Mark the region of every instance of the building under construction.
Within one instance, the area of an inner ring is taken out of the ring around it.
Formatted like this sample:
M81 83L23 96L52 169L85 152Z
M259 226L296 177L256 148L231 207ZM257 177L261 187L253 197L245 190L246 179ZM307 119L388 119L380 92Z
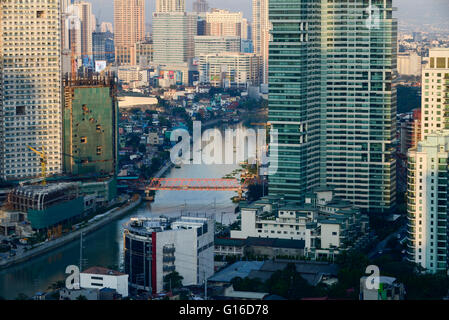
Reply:
M45 185L26 185L20 186L11 191L8 197L8 204L12 210L19 212L25 213L29 222L34 230L41 230L56 226L81 216L85 210L84 199L79 192L79 187L77 183L56 183Z
M116 83L112 75L90 75L73 79L67 76L64 80L64 102L63 119L64 141L63 156L64 172L71 175L80 176L93 175L114 176L116 172L117 161L118 121L118 107Z

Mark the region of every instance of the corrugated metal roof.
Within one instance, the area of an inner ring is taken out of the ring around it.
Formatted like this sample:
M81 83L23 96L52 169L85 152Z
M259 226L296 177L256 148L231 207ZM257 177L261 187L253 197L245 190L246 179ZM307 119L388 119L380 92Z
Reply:
M233 279L237 277L245 278L249 275L251 271L260 269L264 263L263 261L238 261L230 266L218 272L208 280L214 282L229 282Z

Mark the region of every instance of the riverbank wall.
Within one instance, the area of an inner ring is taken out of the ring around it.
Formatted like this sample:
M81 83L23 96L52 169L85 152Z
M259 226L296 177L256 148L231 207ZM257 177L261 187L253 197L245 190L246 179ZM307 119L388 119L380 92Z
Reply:
M0 269L4 269L15 265L32 259L43 254L51 251L73 241L75 241L80 238L81 234L86 235L99 229L117 219L132 210L138 207L142 201L141 196L136 195L136 197L129 200L131 201L122 206L117 208L111 209L107 215L101 219L79 229L69 233L57 239L51 240L26 251L22 255L9 258L0 262Z

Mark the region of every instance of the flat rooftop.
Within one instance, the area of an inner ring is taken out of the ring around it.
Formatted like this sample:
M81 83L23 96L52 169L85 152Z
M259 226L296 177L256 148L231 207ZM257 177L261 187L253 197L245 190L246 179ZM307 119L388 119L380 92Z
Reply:
M88 274L102 275L119 276L126 275L125 273L121 273L121 272L105 268L104 267L94 266L95 267L91 267L81 272L81 273Z

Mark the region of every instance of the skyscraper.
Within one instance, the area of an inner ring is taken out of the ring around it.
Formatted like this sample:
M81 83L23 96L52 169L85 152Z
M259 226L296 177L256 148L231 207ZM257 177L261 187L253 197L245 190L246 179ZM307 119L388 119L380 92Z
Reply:
M133 61L135 44L145 39L145 0L114 0L114 38L116 57L116 61L118 65L135 65L135 61Z
M252 39L255 53L261 55L263 60L263 82L267 84L268 78L268 59L269 37L270 37L269 30L270 28L268 16L268 0L253 0L253 12L252 35Z
M376 0L338 0L331 2L319 0L271 0L269 4L269 19L273 26L269 60L269 121L278 132L278 141L270 145L272 169L277 168L269 178L269 194L282 194L287 199L303 201L305 193L314 187L326 185L334 187L336 195L351 201L356 205L370 212L386 212L392 209L396 203L395 160L393 155L396 127L396 90L392 84L396 76L397 22L392 17L392 1Z
M73 5L78 8L78 12L81 23L81 48L83 56L92 56L92 33L95 27L95 23L92 23L92 5L90 2L82 1L78 1Z
M197 14L193 13L179 12L169 12L165 13L153 13L153 36L154 62L158 64L163 64L172 65L188 63L194 56L194 38L197 33Z
M217 9L212 9L211 12L206 12L206 35L217 36L239 36L243 39L248 39L248 22L243 16L243 12L231 12L227 10Z
M427 134L425 139L419 142L417 147L410 149L408 157L407 196L408 226L408 260L419 265L432 273L439 271L447 272L449 242L447 241L449 207L447 198L448 186L449 131L445 130Z
M108 62L113 62L114 60L113 34L109 32L102 32L98 30L92 34L93 44L93 61L105 60Z
M449 48L434 48L429 50L429 63L422 69L422 107L421 120L422 130L421 135L423 139L429 134L435 131L445 129L449 129L449 115L446 115L444 107L446 103L446 97L449 90L446 83L449 78Z
M185 0L156 0L156 11L157 13L176 12L185 12Z
M117 89L112 76L100 78L80 78L75 80L65 79L64 84L64 90L65 98L63 111L64 139L63 151L64 172L73 175L87 175L94 174L115 176L117 163L118 121L118 112Z
M100 31L103 32L108 32L113 33L113 27L112 23L108 22L102 22L100 26Z
M207 1L205 0L195 0L193 4L193 12L199 13L206 12L209 10L209 6Z
M421 266L431 273L446 271L449 258L448 253L449 243L447 239L449 206L447 201L448 183L447 179L448 173L449 145L449 118L445 109L449 101L449 48L435 48L429 50L429 64L422 69L422 81L421 140L416 147L409 150L408 159L407 193L408 229L408 260Z
M82 23L80 17L80 8L77 6L69 5L65 10L62 16L62 47L64 51L73 51L76 57L81 58L82 51Z
M69 7L72 3L72 0L61 0L61 12L62 14L67 13Z
M2 179L20 179L26 177L41 176L40 158L27 147L30 146L38 150L44 148L47 156L47 174L56 174L61 172L62 168L61 156L62 150L61 93L61 14L59 1L47 0L12 0L0 2L0 163L0 175Z

